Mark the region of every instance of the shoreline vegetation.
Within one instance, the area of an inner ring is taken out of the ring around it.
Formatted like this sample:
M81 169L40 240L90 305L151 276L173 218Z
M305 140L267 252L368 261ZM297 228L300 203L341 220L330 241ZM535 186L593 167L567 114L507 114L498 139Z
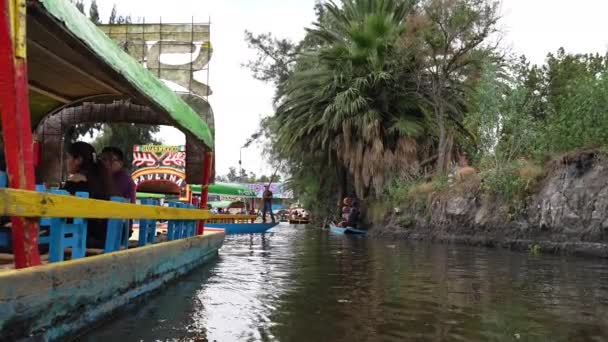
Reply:
M264 119L252 139L264 138L266 155L290 177L289 185L319 223L335 217L342 197L353 196L362 199L372 235L437 240L487 241L489 245L507 244L511 241L525 241L531 251L577 250L574 244L600 244L586 249L603 251L588 253L607 257L603 240L608 223L602 211L608 190L602 185L608 178L604 171L608 141L608 56L604 54L571 54L562 49L548 53L543 65L534 65L523 56L511 56L501 45L499 2L490 0L383 0L345 0L315 4L316 20L300 43L264 34L245 33L247 42L258 56L247 65L257 79L275 84L275 114Z

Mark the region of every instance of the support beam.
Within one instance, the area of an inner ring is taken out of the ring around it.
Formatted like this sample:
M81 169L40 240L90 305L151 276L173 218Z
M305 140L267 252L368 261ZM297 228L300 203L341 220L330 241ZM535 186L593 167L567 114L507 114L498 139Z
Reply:
M213 152L207 151L204 155L203 170L203 174L201 187L201 191L200 208L202 209L206 209L208 201L208 188L213 165ZM199 221L197 228L197 234L201 236L204 232L204 227L205 221Z
M33 190L35 185L33 162L32 140L28 100L27 67L25 51L25 37L26 0L2 0L0 6L0 106L5 154L9 184L10 188ZM11 231L13 250L16 268L23 268L40 264L40 258L37 244L38 224L36 220L19 217L11 217L12 227Z
M39 49L43 52L50 58L54 60L57 64L62 65L66 67L79 74L89 81L105 88L115 94L121 94L121 92L109 84L87 73L87 72L70 62L57 55L44 46L34 40L30 40L28 43L32 44L35 48Z
M30 83L28 88L32 91L48 97L55 100L65 104L72 102L72 100L52 92L48 90L43 89L43 88Z

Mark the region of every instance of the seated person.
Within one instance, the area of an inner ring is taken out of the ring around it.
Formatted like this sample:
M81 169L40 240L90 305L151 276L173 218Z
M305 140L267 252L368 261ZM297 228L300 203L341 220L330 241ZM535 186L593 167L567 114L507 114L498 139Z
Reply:
M100 158L106 169L112 174L112 182L117 195L126 199L131 203L136 203L136 187L129 172L125 168L124 154L118 147L108 146L103 149ZM132 235L133 231L132 226L132 220L129 220L129 239Z
M353 205L350 210L346 224L347 227L353 228L357 228L357 226L359 218L360 211L358 207L359 206L357 201L353 201Z
M89 198L104 200L108 200L113 193L110 173L101 162L97 161L95 150L90 144L83 142L77 142L70 145L67 151L67 156L66 160L69 176L62 189L67 191L73 195L77 192L89 192ZM88 219L87 234L87 247L92 248L104 248L106 237L106 230L107 220L103 219Z
M129 172L125 168L124 154L119 148L110 146L104 148L101 154L101 159L106 169L111 172L113 184L116 191L117 195L129 200L132 204L136 202L136 187Z

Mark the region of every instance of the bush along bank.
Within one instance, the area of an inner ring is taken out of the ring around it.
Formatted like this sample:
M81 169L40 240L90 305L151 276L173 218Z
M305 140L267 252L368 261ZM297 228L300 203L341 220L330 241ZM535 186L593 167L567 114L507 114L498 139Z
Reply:
M564 155L544 164L542 168L526 161L519 161L499 171L492 170L460 177L456 174L451 181L435 180L431 182L409 184L397 189L388 200L371 206L370 216L374 223L369 235L377 237L444 242L452 242L476 245L502 247L533 252L563 253L608 258L608 155L598 150L587 150ZM379 219L373 219L374 213L383 209L390 213Z

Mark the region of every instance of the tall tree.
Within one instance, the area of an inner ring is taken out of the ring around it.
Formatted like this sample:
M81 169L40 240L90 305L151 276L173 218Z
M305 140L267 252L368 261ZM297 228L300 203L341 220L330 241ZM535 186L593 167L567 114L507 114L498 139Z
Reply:
M75 2L75 4L76 8L83 14L85 14L84 4L83 0L79 0Z
M92 0L89 10L89 18L92 22L96 24L100 24L101 23L99 14L98 7L96 0Z
M323 43L315 50L303 53L294 72L285 83L284 102L277 109L276 118L278 125L277 144L287 149L295 149L313 154L317 151L340 161L352 177L359 197L366 197L371 189L375 195L383 190L385 178L394 172L405 176L417 173L417 144L415 139L424 131L423 116L413 95L415 87L413 75L409 71L407 65L400 65L395 58L398 42L405 29L405 20L413 5L410 1L344 0L341 7L330 1L326 6L325 21L316 23L310 34Z
M436 172L445 173L452 158L455 132L462 129L462 125L466 88L472 78L479 77L480 71L487 58L493 50L491 46L485 45L489 37L497 31L496 24L498 20L498 2L493 0L422 0L411 17L411 24L404 37L406 48L416 52L419 67L417 80L420 82L417 88L421 97L429 105L438 136Z
M153 136L160 131L158 126L123 123L124 124L104 124L101 130L101 132L93 142L92 144L98 152L107 146L114 146L119 148L125 153L126 165L131 165L132 159L133 145L160 144L161 142Z
M117 12L116 5L113 5L109 19L108 23L111 24L116 24L117 20Z

